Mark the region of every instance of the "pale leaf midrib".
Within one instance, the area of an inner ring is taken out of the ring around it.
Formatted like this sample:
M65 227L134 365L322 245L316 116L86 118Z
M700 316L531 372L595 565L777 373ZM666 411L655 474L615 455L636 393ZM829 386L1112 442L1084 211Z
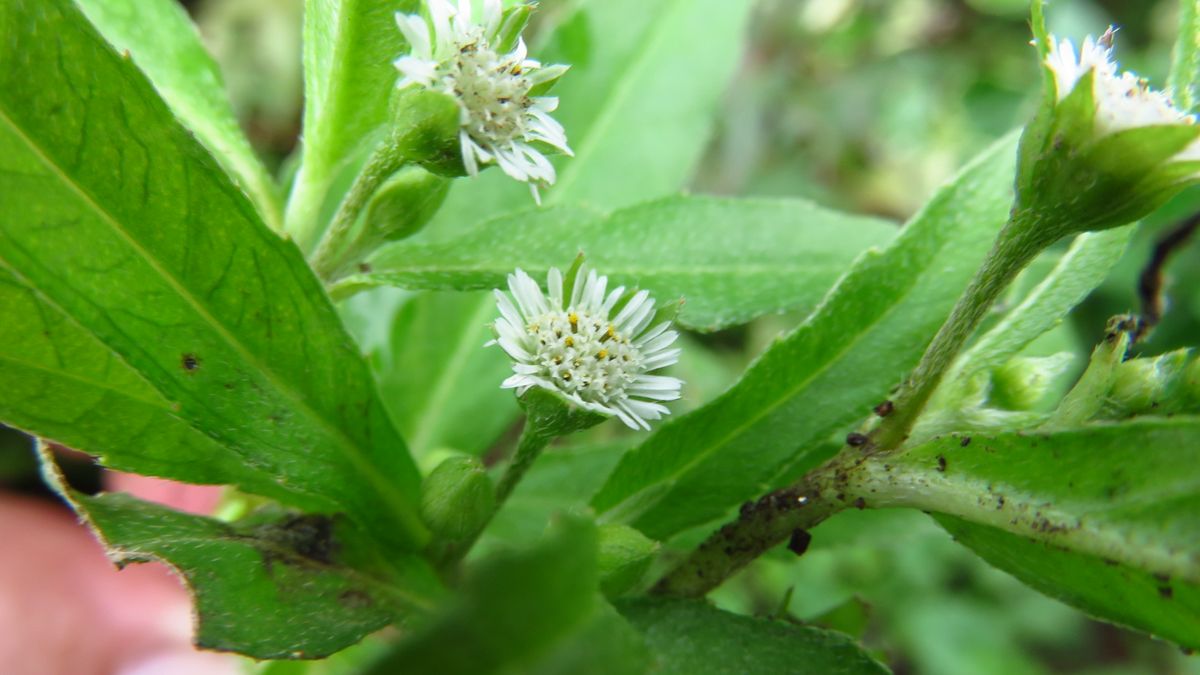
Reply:
M878 481L868 477L859 488L861 495L872 505L916 508L951 515L985 527L993 527L1009 533L1065 546L1079 553L1113 559L1139 569L1181 577L1192 583L1200 583L1200 570L1180 561L1198 552L1173 549L1171 541L1158 537L1146 538L1146 529L1104 517L1104 512L1074 512L1061 505L1061 499L1016 488L996 479L987 479L973 475L951 476L921 465L893 464L887 477ZM980 499L993 500L1001 493L1005 499L1003 511L979 507ZM1039 528L1030 526L1030 519L1041 519L1053 526L1074 525L1061 530L1056 527ZM1139 542L1136 546L1126 545L1135 533Z
M152 400L135 395L128 391L116 388L106 383L94 380L89 377L35 363L6 354L0 353L0 361L11 363L17 367L44 373L57 378L65 379L124 398L169 414L173 412L165 400Z
M231 333L172 275L132 237L115 217L102 207L90 193L72 179L11 117L8 110L0 104L0 119L43 165L95 213L170 287L232 350L264 377L293 406L316 424L360 473L364 475L384 500L397 510L395 516L409 511L406 502L389 482L380 477L361 449L345 432L311 408L300 395L278 378L275 372L268 368Z

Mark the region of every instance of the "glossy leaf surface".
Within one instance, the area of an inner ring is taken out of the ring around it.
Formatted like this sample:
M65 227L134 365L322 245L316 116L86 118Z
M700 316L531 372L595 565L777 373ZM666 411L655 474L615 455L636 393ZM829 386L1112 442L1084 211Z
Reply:
M120 52L129 54L184 125L190 129L253 200L265 222L278 232L282 226L281 201L278 188L255 153L239 125L229 101L218 65L207 52L196 29L183 7L173 0L77 0L77 4L106 39Z
M660 303L684 299L678 322L705 331L746 322L759 315L790 310L810 310L859 253L871 246L887 244L897 229L885 221L828 210L802 200L725 199L710 197L674 197L628 208L604 216L585 209L560 207L522 212L490 221L450 242L428 244L399 242L380 250L368 259L371 272L346 279L344 285L389 284L410 288L505 289L505 277L518 266L541 281L551 266L564 270L581 251L595 270L610 277L610 283L649 289Z
M208 468L224 473L224 482L250 485L247 474L258 474L330 512L346 512L374 536L398 548L418 547L426 535L415 514L418 472L377 397L373 380L320 286L293 245L272 233L212 158L178 122L141 73L107 45L75 7L64 0L9 2L0 7L0 30L9 37L0 48L0 171L7 175L0 192L0 266L127 363L163 398L180 421L234 452L240 460ZM115 447L80 448L112 455Z
M814 314L797 329L774 344L727 393L686 416L668 422L640 446L627 454L592 503L604 519L628 523L659 540L719 517L739 502L760 495L777 483L824 459L832 446L823 444L831 434L866 415L916 362L974 272L1007 216L1011 197L1014 145L1011 137L995 145L941 191L906 227L888 250L865 254Z
M701 601L673 600L637 600L618 604L620 611L642 634L655 660L656 668L652 672L664 675L690 675L696 673L716 675L740 675L744 673L756 673L852 675L884 674L889 671L862 651L847 637L826 630L733 614L714 608Z

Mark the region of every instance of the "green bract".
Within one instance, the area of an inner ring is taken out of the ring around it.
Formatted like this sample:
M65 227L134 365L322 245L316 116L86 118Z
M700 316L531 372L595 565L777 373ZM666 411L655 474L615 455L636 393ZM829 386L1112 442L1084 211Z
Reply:
M1040 20L1040 2L1035 2L1039 19L1034 21L1035 39L1044 66L1045 94L1034 120L1025 128L1020 145L1013 221L1043 233L1048 242L1069 234L1126 225L1152 212L1185 187L1200 182L1200 152L1195 149L1200 130L1192 116L1175 108L1171 99L1131 73L1119 73L1111 57L1115 32L1111 29L1097 41L1088 36L1077 53L1070 41L1057 42Z
M493 487L480 460L472 457L451 457L439 464L426 478L422 486L421 507L421 516L435 537L452 541L464 539L475 534L486 522L495 508Z

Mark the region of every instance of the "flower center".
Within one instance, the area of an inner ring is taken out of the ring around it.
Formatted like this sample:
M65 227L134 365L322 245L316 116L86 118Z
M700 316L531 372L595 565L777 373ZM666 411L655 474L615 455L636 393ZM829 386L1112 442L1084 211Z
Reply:
M553 310L538 317L527 325L526 330L536 341L535 361L540 368L540 375L550 380L562 391L575 394L584 400L607 403L611 399L621 397L640 371L642 360L640 350L625 337L617 332L604 316L568 309L567 311Z
M465 113L464 128L474 139L502 145L525 133L525 112L530 103L528 95L531 84L525 75L520 61L510 56L500 56L489 47L485 38L479 34L460 45L458 54L440 66L447 91L457 97Z

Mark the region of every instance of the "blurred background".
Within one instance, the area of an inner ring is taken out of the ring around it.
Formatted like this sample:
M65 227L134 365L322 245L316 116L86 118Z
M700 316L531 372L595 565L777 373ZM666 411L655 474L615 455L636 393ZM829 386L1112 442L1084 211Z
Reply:
M1036 103L1040 74L1029 39L1027 0L761 0L742 62L691 188L696 192L741 195L801 196L841 209L883 215L902 223L955 170L995 139L1026 121ZM783 551L767 558L713 595L719 605L733 610L821 624L854 635L898 673L962 674L967 673L1200 673L1200 659L1152 639L1093 621L985 566L921 513L852 512L822 524L808 553L799 560ZM299 135L302 98L300 35L302 0L184 0L222 68L230 95L249 138L269 165L283 172ZM1053 32L1076 39L1118 24L1117 55L1123 65L1162 85L1176 28L1176 0L1056 0L1048 18ZM1031 353L1087 352L1100 335L1107 316L1137 308L1137 277L1161 233L1200 208L1200 192L1190 191L1144 222L1133 245L1112 275L1065 324L1038 341ZM689 401L707 400L725 388L778 332L795 325L800 316L777 316L715 335L693 336L685 376L693 386ZM1168 267L1170 311L1140 353L1154 354L1200 342L1200 244L1194 241ZM52 502L38 477L28 437L0 427L0 491ZM64 463L77 487L99 489L103 478L85 457ZM542 0L545 10L569 0Z

